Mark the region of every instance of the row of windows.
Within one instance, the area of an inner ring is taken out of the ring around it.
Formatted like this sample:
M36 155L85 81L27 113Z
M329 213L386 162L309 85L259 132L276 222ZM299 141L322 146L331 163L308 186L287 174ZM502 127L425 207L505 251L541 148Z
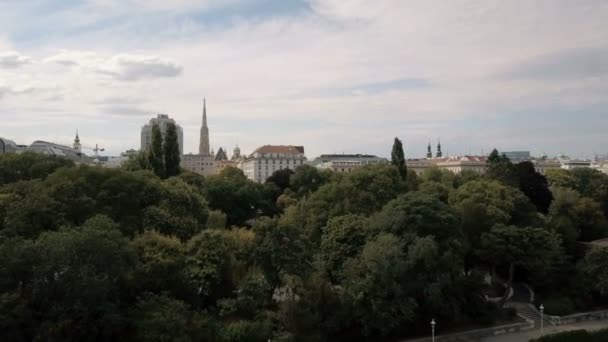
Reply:
M302 164L304 162L301 160L294 160L288 159L284 161L286 162L284 163L289 164L292 162L294 163L292 164L297 164L299 161L299 164ZM265 164L269 164L269 160L265 158L264 162ZM279 164L283 164L283 159L279 159ZM272 164L276 164L276 160L272 159ZM262 164L262 160L258 160L258 164Z

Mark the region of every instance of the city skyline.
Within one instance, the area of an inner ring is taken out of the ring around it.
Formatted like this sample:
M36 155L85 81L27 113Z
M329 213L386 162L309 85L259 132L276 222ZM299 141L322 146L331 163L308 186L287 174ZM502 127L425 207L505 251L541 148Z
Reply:
M608 31L605 23L608 7L603 1L478 2L460 1L448 4L438 1L383 1L371 8L366 1L182 1L173 2L128 0L65 1L40 0L0 4L0 97L1 135L24 145L41 139L70 144L77 129L85 146L103 146L111 156L130 148L137 148L141 127L158 113L169 113L184 129L184 152L198 152L203 97L209 100L210 147L232 149L237 143L245 154L264 144L304 145L310 157L326 153L368 153L387 157L394 136L403 139L407 157L424 157L429 138L434 147L439 136L446 154L481 154L495 147L501 150L530 150L534 153L588 158L608 152L603 145L608 119L605 94L608 89ZM36 23L25 19L38 16Z

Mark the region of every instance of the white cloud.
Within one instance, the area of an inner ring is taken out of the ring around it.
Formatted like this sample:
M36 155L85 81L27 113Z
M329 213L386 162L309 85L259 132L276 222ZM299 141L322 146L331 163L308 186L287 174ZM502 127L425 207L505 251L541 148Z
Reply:
M48 63L57 63L66 66L75 66L80 67L85 71L90 71L109 76L117 80L134 81L145 79L172 77L180 76L184 68L173 61L155 56L132 54L120 54L109 57L103 56L94 52L82 51L73 51L65 50L44 60Z
M24 65L31 63L32 59L30 57L22 55L17 52L13 51L9 51L7 52L0 52L0 69L4 68L9 69L18 68Z

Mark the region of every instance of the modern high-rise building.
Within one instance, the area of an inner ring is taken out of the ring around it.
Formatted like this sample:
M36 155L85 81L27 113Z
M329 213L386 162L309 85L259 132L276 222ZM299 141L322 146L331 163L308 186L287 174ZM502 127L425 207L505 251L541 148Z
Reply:
M166 134L168 124L171 123L175 125L178 138L178 141L180 152L183 156L183 131L181 126L176 123L174 119L170 118L167 114L158 114L156 118L151 119L149 123L143 126L141 130L141 151L147 150L150 146L152 141L152 128L154 124L160 125L159 126L163 140Z
M532 159L530 151L507 151L505 152L501 152L501 154L505 155L511 162L515 164L518 163L525 161L529 161Z

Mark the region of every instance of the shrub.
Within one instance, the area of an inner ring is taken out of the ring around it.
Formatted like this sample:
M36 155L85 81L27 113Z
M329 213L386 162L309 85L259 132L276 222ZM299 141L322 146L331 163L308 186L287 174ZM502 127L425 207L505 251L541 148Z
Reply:
M544 301L543 304L545 309L544 312L549 315L562 316L574 313L575 309L575 306L572 300L566 297L551 297Z
M226 324L220 331L220 341L227 342L248 342L267 341L267 339L271 337L271 328L269 324L262 322L241 320Z
M608 340L608 329L601 330L590 332L583 330L577 330L565 332L560 333L551 335L544 336L540 338L529 341L532 342L602 342Z

